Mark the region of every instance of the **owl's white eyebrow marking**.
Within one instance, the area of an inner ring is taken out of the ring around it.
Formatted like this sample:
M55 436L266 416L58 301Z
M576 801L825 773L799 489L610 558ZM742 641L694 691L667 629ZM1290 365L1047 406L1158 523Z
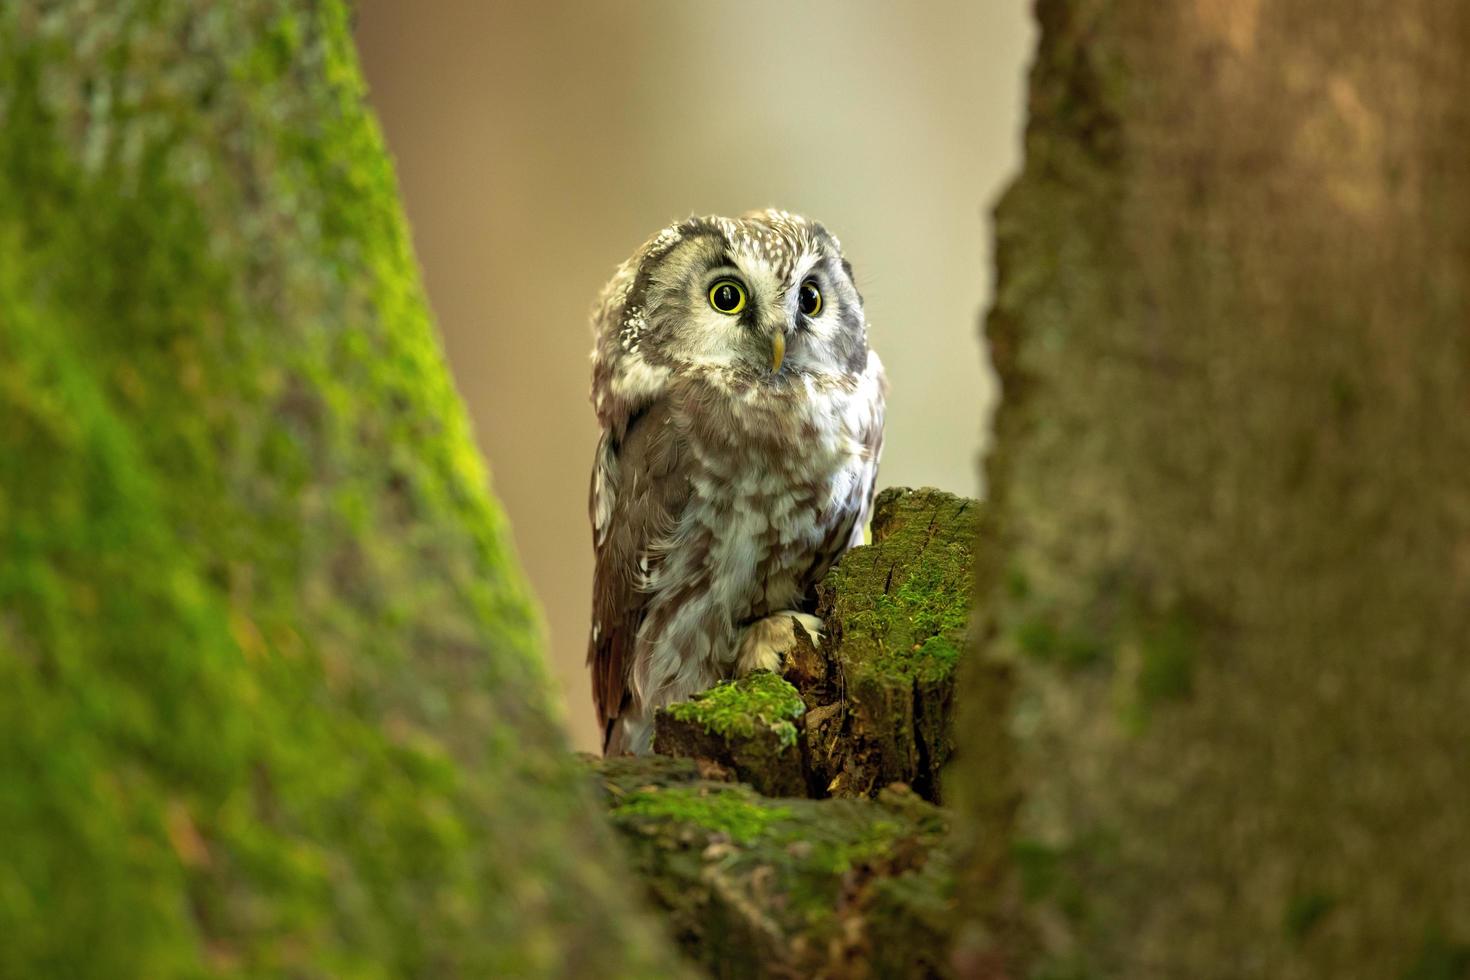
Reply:
M811 250L805 250L798 258L792 269L791 278L793 286L805 280L810 272L820 264L823 257L819 252Z

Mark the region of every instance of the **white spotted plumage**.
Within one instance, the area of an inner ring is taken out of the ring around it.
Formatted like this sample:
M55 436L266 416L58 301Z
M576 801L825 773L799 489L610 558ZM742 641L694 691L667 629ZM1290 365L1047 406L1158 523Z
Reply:
M869 349L861 300L837 241L818 224L786 212L762 210L737 218L692 218L663 230L618 269L594 311L593 402L602 431L594 463L589 504L596 562L588 659L606 752L645 752L650 748L654 708L683 699L733 673L777 662L781 637L792 637L792 614L810 631L814 584L843 551L861 540L871 502L881 448L885 381L879 357ZM738 311L720 312L710 294L713 282L736 281L747 300ZM803 285L816 290L821 301L808 311L798 297Z

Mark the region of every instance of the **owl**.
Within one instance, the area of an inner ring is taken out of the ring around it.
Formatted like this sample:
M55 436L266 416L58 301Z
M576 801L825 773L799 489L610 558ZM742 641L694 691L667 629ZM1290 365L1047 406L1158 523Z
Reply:
M802 628L818 643L822 624L812 613L815 585L841 554L862 540L873 498L881 448L887 383L880 359L869 347L863 303L837 239L816 222L780 210L764 210L736 218L694 217L663 229L618 268L595 307L592 401L601 430L589 488L595 564L588 662L605 755L650 752L654 710L754 669L777 669Z

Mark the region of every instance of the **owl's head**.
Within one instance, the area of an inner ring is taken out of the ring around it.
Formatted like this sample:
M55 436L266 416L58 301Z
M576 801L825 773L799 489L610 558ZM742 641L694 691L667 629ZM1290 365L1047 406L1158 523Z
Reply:
M593 319L598 342L594 355L594 401L601 402L601 390L647 386L689 370L714 370L735 384L782 384L801 377L857 377L867 365L868 347L862 302L837 239L816 222L779 210L749 212L739 218L695 217L663 229L625 263L605 289Z

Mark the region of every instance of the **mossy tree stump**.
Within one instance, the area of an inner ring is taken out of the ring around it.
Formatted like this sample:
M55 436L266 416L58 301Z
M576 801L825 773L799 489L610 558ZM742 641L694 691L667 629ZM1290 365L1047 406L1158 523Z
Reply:
M883 791L876 800L772 799L742 785L706 780L693 760L652 757L600 760L595 773L613 823L628 844L633 863L684 952L715 977L928 977L945 974L952 871L943 843L948 830L945 812L901 788Z
M770 672L760 671L739 680L725 682L687 701L656 713L655 751L663 755L708 759L730 769L738 779L751 784L758 792L772 796L806 796L807 781L802 760L805 740L801 728L805 706L799 693L786 681Z
M978 533L978 503L939 490L889 488L875 502L871 544L848 553L818 587L818 614L827 626L833 677L806 684L805 659L793 660L791 675L810 703L814 733L810 741L813 774L833 796L873 795L892 781L906 782L927 799L941 800L941 770L953 752L951 717L955 675L973 601L973 546Z
M687 953L715 976L931 977L947 975L954 886L945 813L934 804L941 796L940 770L953 751L950 721L955 672L965 645L973 590L972 548L979 529L977 503L936 490L889 489L876 499L871 544L848 552L819 586L816 609L827 631L819 648L793 623L794 645L779 676L764 671L719 685L656 715L655 757L602 760L596 770L614 825L630 843L635 867Z
M655 748L660 753L706 759L728 768L766 793L870 798L892 783L905 783L931 802L941 800L941 769L952 753L951 714L956 668L965 639L973 593L973 543L978 535L978 504L939 490L890 488L875 501L871 544L848 552L819 585L816 610L827 630L821 647L814 647L800 630L780 678L764 673L726 684L659 713Z

